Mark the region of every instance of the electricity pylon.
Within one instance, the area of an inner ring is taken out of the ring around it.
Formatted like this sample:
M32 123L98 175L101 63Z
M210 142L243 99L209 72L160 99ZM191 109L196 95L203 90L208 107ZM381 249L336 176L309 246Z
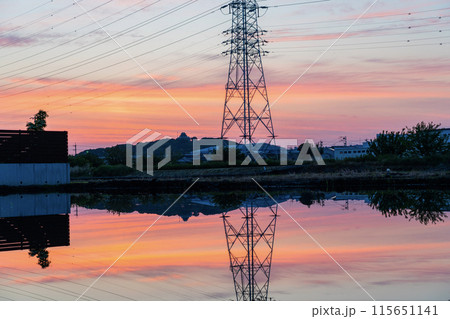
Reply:
M261 57L268 53L261 48L267 42L260 37L266 32L258 27L258 20L261 9L257 0L233 0L226 6L222 7L222 11L228 9L227 13L232 14L232 27L223 33L229 35L229 39L223 42L230 47L224 54L230 56L230 60L222 125L221 138L224 139L235 123L240 129L241 142L248 143L254 143L254 134L259 125L268 133L269 143L275 139L275 135L271 115L270 107Z
M268 300L268 293L274 242L278 205L268 206L268 209L263 208L258 208L255 203L250 201L239 208L241 214L239 214L243 222L237 229L229 219L236 215L231 216L227 211L222 214L230 261L230 267L233 277L237 301L264 301ZM261 227L257 220L256 212L259 209L259 219L268 220L267 226Z

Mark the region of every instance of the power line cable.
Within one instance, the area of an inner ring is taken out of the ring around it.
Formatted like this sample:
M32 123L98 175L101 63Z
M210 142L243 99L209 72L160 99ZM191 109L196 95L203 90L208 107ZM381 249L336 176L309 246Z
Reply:
M218 10L207 12L207 14L203 13L183 21L174 25L169 29L165 29L139 40L135 41L123 46L126 49L133 47L144 42L146 42L189 24L199 20ZM39 78L57 75L103 59L121 52L122 50L115 49L93 57L68 66L66 67L60 68L55 72L51 71L37 76ZM0 87L11 86L0 91L1 92L7 91L34 82L34 80L25 80L16 81L19 83L28 81L27 83L10 86L11 84L6 84L0 85ZM129 61L128 59L110 65L73 78L73 79L100 71L113 66ZM223 22L192 35L188 36L180 40L175 41L172 43L176 43L180 41L185 40L195 35L218 26L227 22ZM140 57L154 51L154 49L133 57L135 58ZM0 78L5 80L6 77ZM71 79L66 79L65 82ZM1 96L6 97L11 95ZM57 83L63 83L62 81ZM11 94L16 95L17 93Z
M65 24L86 14L87 13L82 13L75 16L65 20L50 27L47 27L44 29L28 35L25 37L19 37L17 40L8 42L7 44L2 46L2 49L4 49L18 43L22 42L27 39L34 39L38 36L47 32L48 31ZM91 12L106 5L107 4L113 1L114 0L109 0L87 11Z
M56 62L60 60L62 59L60 59L54 60L55 57L53 57L53 58L45 60L44 62L50 61L51 62ZM40 67L41 66L39 66L28 70L28 71L33 70ZM19 70L23 70L25 68L29 67L28 65L27 67L23 67L18 69ZM15 71L11 71L2 74L7 74ZM14 74L16 75L10 75L7 77L15 76L19 74ZM64 55L63 53L62 55L56 56L57 57ZM44 64L44 66L46 66L49 64ZM87 47L89 48L93 47L91 46ZM35 66L35 64L30 65L33 66ZM3 79L6 77L1 78Z
M408 32L395 33L391 34L376 34L360 35L356 35L344 38L344 39L349 40L363 38L389 37L408 35L414 35L413 36L420 34L441 33L446 33L444 32L450 31L450 29L440 29L436 30L428 31L423 31L415 32L412 34L408 30ZM288 40L290 41L284 41L287 42L295 42L324 41L329 40L329 38L319 39L308 40L306 39L292 39L292 38ZM276 37L272 38L268 38L268 42L273 41L271 39L280 39L281 37ZM280 41L274 41L272 42L281 43Z
M336 44L335 47L356 46L364 45L381 44L397 43L397 44L402 42L407 43L412 43L416 41L432 40L449 38L450 36L441 36L439 37L429 37L404 40L400 41L401 40L385 41L363 42L354 43L348 44ZM325 46L297 46L293 47L278 47L277 50L284 49L293 49L300 48L298 49L309 48L325 48Z
M77 297L78 295L77 293L70 290L54 286L49 284L43 283L36 284L36 280L15 275L13 275L9 273L0 272L0 274L2 274L8 276L7 279L9 276L21 279L27 282L26 284L29 285L41 288L42 290L43 286L47 287L46 289L59 293L63 293L70 296L75 297L73 296ZM99 301L98 300L94 298L90 299Z
M352 31L355 33L374 33L386 31L391 31L402 30L406 29L411 30L421 28L447 26L449 22L442 23L428 24L419 25L415 25L396 27L385 28L358 30ZM312 38L317 37L321 37L329 35L331 33L320 33L310 34L294 33L289 34L276 37L268 37L269 39L274 38L283 39L281 38L298 37L310 37ZM361 37L371 36L370 35L365 34L358 36ZM355 36L348 35L346 38L350 38ZM381 34L382 37L386 34ZM303 38L301 41L305 41Z
M38 300L45 301L45 299L41 299L41 298L45 298L48 300L56 301L56 300L50 297L39 294L23 289L7 285L1 284L0 285L0 286L5 287L19 291L32 295L28 297L30 297ZM38 298L31 296L33 295L38 296ZM21 293L14 292L13 293L19 294ZM26 295L21 294L21 295L25 296ZM4 287L3 290L5 290Z
M96 29L91 31L87 33L53 47L40 52L12 62L8 62L8 66L21 62L30 58L35 58L36 56L58 48L63 45L72 42L89 35L94 33L101 29L97 27ZM98 20L98 22L102 22L111 18L117 15L127 11L130 9L136 7L148 0L141 0L133 5L124 9L117 11L110 15ZM8 54L1 56L2 58L7 57L12 55L16 55L20 53L31 49L37 46L43 45L39 41L33 45L28 46L20 50L12 52ZM108 24L115 23L125 18L130 15L138 12L154 4L150 4L143 8L141 8L124 16L119 19L113 21ZM96 22L92 22L77 29L73 32L77 32L84 29L96 24ZM62 38L66 36L66 34L62 34L52 39L55 40Z
M115 49L113 50L84 60L59 69L56 72L52 71L35 76L39 78L53 76L60 74L103 59L121 52L120 50ZM214 12L213 11L206 14L204 13L188 19L175 25L170 29L163 30L136 41L134 41L124 46L127 49L148 41L191 23L196 21ZM7 88L0 90L1 93L34 82L34 79L22 79L12 84L8 83L0 85L0 88L7 87ZM392 28L390 29L366 30L366 32L370 32L389 31L396 30L399 28ZM114 66L122 63L128 61L128 59L113 64L108 67ZM425 26L420 26L408 27L408 29L424 27L427 27L431 25L427 25ZM134 56L136 58L154 51L152 50L139 55ZM365 37L373 36L375 35L362 35ZM318 33L312 36L320 36ZM8 78L10 76L1 78L0 79ZM45 66L52 63L43 64ZM104 68L100 68L99 70L104 70ZM88 74L94 73L92 71ZM67 57L73 56L72 54ZM404 27L400 28L404 30ZM294 35L290 35L291 38ZM282 36L277 38L283 38ZM24 82L26 84L20 84ZM11 95L6 95L6 97ZM74 78L81 77L79 76ZM40 67L38 66L34 68ZM18 94L16 93L12 95Z
M67 44L78 40L88 35L93 34L100 30L100 28L95 28L97 29L92 30L86 34L77 37L69 40L61 44L59 44L53 47L40 52L10 63L8 64L11 65L20 62L30 58L34 58L37 56L47 52L61 47ZM64 53L54 56L43 61L40 63L51 61L59 61L62 59L55 60L56 58L63 57L68 54L75 54L79 52L83 52L87 50L107 42L108 42L110 38L104 37L101 42L97 42L83 46L74 51ZM118 19L103 26L106 27L118 22L151 6L163 0L158 0L146 6L128 14ZM25 67L22 67L16 70L22 70L31 67L35 65L35 62ZM133 28L131 27L114 35L114 37L121 35L123 35L126 30ZM157 16L151 18L146 21L154 19L158 21ZM16 71L11 71L1 74L5 74L10 73ZM189 2L193 0L189 0Z
M64 11L67 9L72 8L74 4L73 4L66 6L57 10L52 13L50 13L36 19L24 24L12 29L10 29L0 33L0 36L4 36L12 32L16 32L23 29L40 22L45 20L50 17L54 16L56 14ZM83 1L85 0L81 0L79 1Z
M432 16L424 18L406 19L396 20L379 22L365 23L358 23L355 27L365 26L372 25L382 25L398 23L409 23L419 21L423 21L435 19L435 20L439 20L444 19L450 17L450 16L446 15L442 15L440 16ZM269 29L268 33L274 33L278 31L273 31L274 28L279 28L285 30L290 30L295 29L297 28L286 28L284 27L291 26L298 26L302 24L288 24L284 25L277 25L267 26L268 30ZM330 26L308 27L303 27L297 29L306 30L327 29L334 29L339 26L333 25L328 25ZM341 26L344 27L345 25Z
M109 41L109 38L108 38L99 42L95 42L86 46L82 47L76 51L72 51L58 55L59 59L50 58L44 61L48 63L38 65L34 64L30 65L34 67L25 71L30 71L41 68L41 67L50 65L54 63L76 55L79 53L86 51L101 44ZM96 61L105 57L113 55L122 52L121 48L115 49L106 52L84 60L77 63L78 64L71 63L71 65L64 67L58 68L56 74L62 73L75 68L75 66L80 66L88 64ZM185 25L178 25L177 27L171 30L166 29L152 34L146 37L146 42L164 34L184 26ZM126 46L123 47L126 49L141 44L136 42L143 40L137 40L130 43ZM38 75L39 78L52 75L53 71ZM20 75L22 72L13 75L3 76L0 80ZM25 82L31 83L34 80L23 79L16 82L20 83ZM1 87L8 86L12 84L4 84L0 86ZM198 1L196 0L190 0L187 2ZM114 39L116 36L114 34ZM20 68L19 70L24 68Z
M450 44L450 42L434 42L436 43L420 44L413 44L406 46L404 45L388 46L368 47L370 48L364 47L358 48L334 49L334 47L332 51L336 51L361 50L380 49L401 48L417 47L434 46L436 47L443 46ZM301 51L295 50L290 51L286 50L288 51L283 51L283 53L296 52L294 53L309 52L321 52L321 50L299 50Z
M381 19L388 18L395 16L412 16L412 15L424 13L441 11L450 9L450 7L444 7L446 8L433 9L429 10L415 11L399 13L391 14L387 14L380 16L365 16L360 18L359 20ZM298 23L295 25L300 25L321 24L327 24L335 22L345 22L354 21L354 17L349 19L345 19L327 20L325 21L321 20L308 22ZM274 25L277 26L284 26L282 25Z
M49 0L51 1L48 1L39 5L20 14L10 18L1 22L0 21L0 25L3 25L13 20L28 14L47 5L48 4L53 2L53 0Z
M211 27L208 28L185 37L183 39L179 39L170 43L157 48L155 48L142 54L143 55L160 50L160 49L176 44L180 42L201 34L217 26L218 25ZM114 76L120 74L124 73L122 71L120 72L116 72L113 74L107 76L106 78L109 79ZM75 96L84 95L85 93L89 93L97 90L99 88L95 88L87 92L83 92L79 94L75 95ZM64 98L56 101L49 102L52 103L58 102L70 99L74 96L69 96L71 97ZM158 59L160 58L155 58L150 60L143 63L143 65L149 64L149 63ZM85 85L81 84L83 85L78 86L78 88L82 88L86 86ZM196 44L203 42L206 39L202 39L201 41ZM190 47L193 45L191 44L185 47ZM42 106L47 105L47 103L38 106ZM185 60L186 57L183 58L179 60ZM104 94L99 95L104 97ZM190 56L194 56L197 54L194 54ZM128 60L125 60L121 62L125 62ZM114 83L110 85L116 85ZM178 52L179 48L178 50L175 52ZM215 47L217 46L212 46ZM204 50L200 51L201 52ZM136 68L138 67L133 67Z
M272 8L287 7L301 5L310 4L326 2L330 2L332 0L316 0L318 1L301 2L286 4L271 5L265 6L261 6L261 8Z

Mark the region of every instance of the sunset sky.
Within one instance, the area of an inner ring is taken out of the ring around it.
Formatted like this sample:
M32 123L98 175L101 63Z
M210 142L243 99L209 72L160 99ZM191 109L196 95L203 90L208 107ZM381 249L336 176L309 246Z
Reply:
M49 113L48 130L68 130L71 153L75 142L79 150L125 143L132 135L146 128L174 137L184 130L190 137L220 136L227 71L229 58L220 54L227 48L221 43L227 39L222 32L231 26L231 16L222 13L218 8L228 2L223 0L78 0L79 5L71 0L17 0L13 2L0 0L0 129L24 129L29 118L41 108ZM450 3L446 0L379 0L272 108L275 133L281 138L312 138L316 141L323 140L326 146L337 144L340 136L348 136L349 143L359 143L385 129L394 130L422 121L433 121L450 128ZM303 2L294 0L269 0L260 3L265 6L279 5L260 12L259 26L268 31L266 35L268 55L263 57L270 100L275 101L374 1L337 0L299 5L278 6ZM199 126L108 36L105 30L195 118ZM103 26L103 31L91 18Z

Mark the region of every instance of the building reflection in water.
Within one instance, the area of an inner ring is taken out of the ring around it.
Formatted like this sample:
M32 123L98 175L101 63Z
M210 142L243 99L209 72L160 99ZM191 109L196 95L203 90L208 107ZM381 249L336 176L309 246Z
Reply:
M47 268L50 264L49 253L47 248L61 246L70 246L70 224L69 220L70 204L70 196L67 194L28 194L26 195L13 195L0 197L0 252L16 250L29 250L29 255L38 259L38 264L43 268Z
M237 212L224 212L222 215L230 262L230 269L232 273L236 295L236 300L241 301L264 301L268 300L269 285L274 244L276 224L278 213L278 205L271 205L264 200L256 198L257 199L247 199L242 205Z

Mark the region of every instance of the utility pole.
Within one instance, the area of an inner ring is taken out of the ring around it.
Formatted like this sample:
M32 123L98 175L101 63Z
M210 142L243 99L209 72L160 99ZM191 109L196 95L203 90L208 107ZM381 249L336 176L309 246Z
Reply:
M76 157L77 154L77 145L75 142L74 147L74 153Z
M234 0L222 8L222 12L232 15L232 27L224 32L230 38L223 43L230 47L222 54L230 56L229 70L227 82L221 134L223 140L232 127L236 124L240 131L241 143L254 143L254 134L259 125L266 131L269 139L268 143L274 141L275 137L262 62L262 57L268 53L261 48L267 42L260 37L266 32L258 27L258 21L261 9L257 0Z

